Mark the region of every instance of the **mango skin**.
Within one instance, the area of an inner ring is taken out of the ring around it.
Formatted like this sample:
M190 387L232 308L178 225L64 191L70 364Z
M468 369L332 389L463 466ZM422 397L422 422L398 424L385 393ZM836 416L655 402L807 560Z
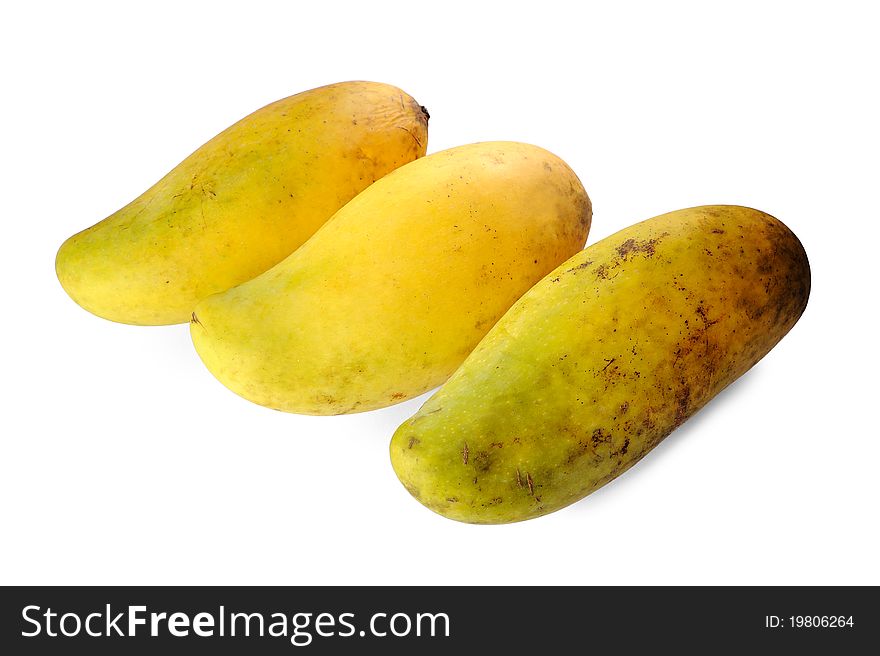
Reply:
M427 113L407 94L393 86L370 82L348 82L322 87L279 100L251 114L210 140L134 201L106 219L66 240L56 256L56 271L61 284L74 301L93 314L118 322L141 325L185 323L199 299L239 284L271 268L306 241L335 212L368 185L398 167L425 154L427 143Z
M191 327L192 339L205 365L227 388L256 403L283 411L319 415L358 412L394 404L438 386L452 373L505 311L539 279L584 246L591 219L591 203L578 178L562 160L537 146L509 142L490 142L463 146L434 154L406 165L376 182L344 207L303 246L267 273L224 293L209 297L197 305Z
M623 473L712 398L761 359L793 326L806 306L810 288L810 271L806 255L796 236L777 219L756 210L734 206L706 206L669 213L632 226L585 249L544 278L503 317L448 382L396 431L390 446L392 464L402 483L416 499L439 514L459 521L484 524L515 522L547 514L577 501Z

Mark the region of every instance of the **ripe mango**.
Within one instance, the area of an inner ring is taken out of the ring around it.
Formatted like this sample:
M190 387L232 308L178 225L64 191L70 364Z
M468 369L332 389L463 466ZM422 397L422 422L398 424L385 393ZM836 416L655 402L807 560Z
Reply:
M578 178L562 160L541 148L520 143L490 142L452 148L412 162L376 182L348 203L305 244L278 265L249 282L200 301L192 315L191 338L206 366L224 385L253 402L283 411L320 415L358 412L391 405L436 387L451 374L498 319L534 283L584 246L591 219L591 203Z
M186 322L199 299L242 283L272 267L305 242L330 216L363 189L392 170L425 154L427 139L427 112L397 87L371 82L348 82L318 88L274 102L238 122L203 145L138 198L108 218L68 239L57 253L56 272L63 287L76 302L94 314L115 321L143 326Z
M734 206L707 206L673 212L639 223L586 248L543 279L509 310L444 386L395 432L390 445L391 462L402 483L416 499L439 514L465 522L493 524L525 520L552 512L581 499L628 469L724 388L758 362L793 326L806 306L810 288L810 271L806 255L796 236L777 219L756 210Z

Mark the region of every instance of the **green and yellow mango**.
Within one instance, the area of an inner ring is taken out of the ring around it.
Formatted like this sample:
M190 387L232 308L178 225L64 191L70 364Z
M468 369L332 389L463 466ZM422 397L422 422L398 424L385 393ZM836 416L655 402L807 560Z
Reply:
M425 154L427 139L427 112L412 98L394 86L370 82L348 82L318 88L280 100L258 110L211 139L130 204L90 228L67 239L56 256L56 272L63 287L76 302L94 314L115 321L143 326L187 322L198 300L233 287L269 269L305 242L328 218L364 188L396 168Z
M489 142L458 147L414 161L377 181L341 209L309 241L276 266L251 281L205 299L196 306L191 325L192 339L205 365L225 386L255 403L290 412L319 415L358 412L390 405L415 396L444 382L509 307L537 281L584 246L591 220L591 202L575 174L561 159L538 147L514 142Z
M792 327L804 311L810 291L810 270L806 254L796 236L780 221L760 211L736 206L706 206L669 213L634 225L585 249L546 276L504 315L447 383L395 432L390 447L391 462L399 478L412 495L431 510L458 521L489 524L520 521L550 513L579 500L626 471L717 394L758 362Z

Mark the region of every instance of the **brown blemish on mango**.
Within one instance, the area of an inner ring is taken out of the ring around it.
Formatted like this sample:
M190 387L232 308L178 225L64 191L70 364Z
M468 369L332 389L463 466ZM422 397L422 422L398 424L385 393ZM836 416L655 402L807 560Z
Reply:
M625 259L631 254L637 253L641 253L648 257L654 256L656 246L662 237L669 233L665 233L660 237L639 242L633 238L625 240L617 249L618 256Z
M491 465L489 455L486 451L478 451L473 459L473 465L478 472L483 473L488 472Z

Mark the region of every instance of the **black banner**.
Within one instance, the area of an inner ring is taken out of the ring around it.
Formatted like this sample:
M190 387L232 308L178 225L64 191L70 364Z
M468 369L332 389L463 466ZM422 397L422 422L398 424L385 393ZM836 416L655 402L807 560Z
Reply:
M2 589L0 652L7 654L125 654L156 653L339 654L381 650L383 654L431 654L468 653L486 647L493 653L531 654L610 649L628 650L641 645L672 649L677 653L708 653L742 647L829 649L829 653L856 653L850 650L879 640L877 587L727 587L206 587L9 587Z

